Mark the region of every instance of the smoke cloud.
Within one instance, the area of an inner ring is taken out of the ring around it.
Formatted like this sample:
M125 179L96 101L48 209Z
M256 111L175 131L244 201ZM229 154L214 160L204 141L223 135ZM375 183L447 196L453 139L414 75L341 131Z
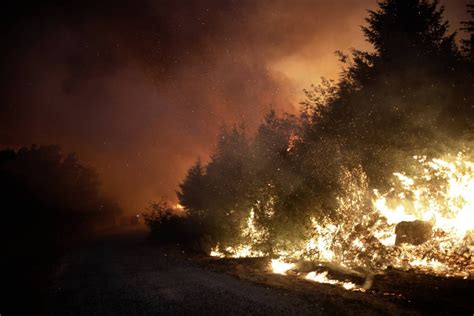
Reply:
M175 1L73 1L63 4L53 1L26 7L14 4L6 11L3 21L6 32L2 58L2 100L0 110L0 145L15 146L34 144L59 144L67 151L75 151L81 160L96 167L101 177L104 189L130 212L138 211L150 201L163 196L174 201L177 184L198 155L205 160L211 151L220 126L244 122L251 132L269 109L296 113L302 96L301 90L322 77L336 78L341 69L333 52L353 47L368 49L360 29L368 10L376 5L374 0L310 1L281 1L192 1L186 4ZM455 29L466 16L464 0L447 2L447 15Z

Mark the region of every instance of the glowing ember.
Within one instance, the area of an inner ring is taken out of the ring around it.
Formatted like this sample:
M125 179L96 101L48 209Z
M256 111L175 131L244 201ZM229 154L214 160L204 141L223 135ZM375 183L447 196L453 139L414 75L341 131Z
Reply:
M328 272L326 271L321 273L313 272L315 271L308 273L305 278L308 280L315 281L315 282L342 286L344 289L348 290L352 290L357 288L356 284L355 284L351 282L343 282L333 279L328 278Z
M184 211L184 207L180 204L178 203L174 205L173 208L173 209L177 211L182 212Z

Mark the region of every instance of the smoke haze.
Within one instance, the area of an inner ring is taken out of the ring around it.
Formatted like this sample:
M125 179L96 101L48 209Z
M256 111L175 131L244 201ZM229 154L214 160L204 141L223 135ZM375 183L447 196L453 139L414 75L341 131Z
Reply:
M59 144L67 151L77 152L80 159L96 167L101 176L104 190L121 203L127 211L135 212L162 195L174 201L177 184L198 156L206 160L221 125L239 124L244 121L250 131L260 122L264 113L271 109L296 113L303 89L321 77L337 78L340 68L334 50L348 51L351 47L368 49L360 30L369 9L377 5L374 0L352 1L193 1L182 5L175 1L103 1L72 1L65 5L55 1L31 6L11 4L4 12L3 27L6 33L3 49L2 100L0 110L0 145L15 146L34 144ZM446 4L446 15L455 31L461 21L467 19L464 0L455 0Z

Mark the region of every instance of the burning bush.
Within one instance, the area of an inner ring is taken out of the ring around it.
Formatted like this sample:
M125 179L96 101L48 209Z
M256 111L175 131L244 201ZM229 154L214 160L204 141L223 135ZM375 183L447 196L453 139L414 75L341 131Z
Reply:
M273 248L271 254L276 255L284 262L295 262L301 260L324 262L336 262L346 267L379 270L391 266L422 269L438 273L469 273L474 270L472 255L473 245L471 235L474 228L474 207L472 199L474 195L474 163L463 154L459 154L449 161L438 159L427 161L419 158L421 176L410 177L396 173L397 183L385 194L380 194L376 189L372 195L368 188L365 175L360 168L341 174L341 181L346 188L338 198L337 217L310 218L311 228L303 239L289 247L282 246ZM222 256L254 256L263 255L257 251L261 238L270 238L264 228L256 229L254 225L254 213L251 209L247 224L242 227L242 236L248 236L249 242L222 250L216 248L212 254ZM373 203L367 204L368 196L372 197ZM396 189L397 185L403 188L403 192ZM387 196L394 196L388 203ZM267 251L264 255L271 255Z

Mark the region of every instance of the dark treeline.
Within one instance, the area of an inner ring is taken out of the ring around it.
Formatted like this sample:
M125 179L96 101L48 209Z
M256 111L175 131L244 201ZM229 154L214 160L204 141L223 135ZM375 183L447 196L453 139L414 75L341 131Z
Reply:
M367 41L374 47L372 51L353 50L350 54L337 53L344 68L339 81L323 80L321 85L311 87L306 93L307 97L298 116L287 115L279 116L272 112L267 115L254 136L247 135L244 128L222 129L215 151L207 165L203 165L199 160L191 167L178 192L179 200L187 212L187 216L174 221L169 220L170 213L163 211L166 207L155 209L149 223L154 232L164 231L164 224L172 222L175 227L188 227L179 231L179 239L199 241L199 249L206 251L218 243L224 246L231 245L240 238L239 229L253 207L257 224L264 226L270 235L260 247L271 254L273 247L295 242L305 233L310 216L336 219L345 215L337 213L337 197L343 189L341 174L346 170L364 170L371 188L387 188L389 178L393 172L406 169L412 161L413 155L426 155L430 157L449 152L456 152L472 143L474 122L474 19L463 24L462 32L467 32L466 39L457 44L455 34L448 33L448 23L443 16L443 7L436 1L414 0L386 0L380 2L378 9L369 12L363 32ZM160 214L167 214L168 221L160 221ZM469 12L474 17L472 5Z
M2 219L1 223L2 245L2 287L7 292L2 299L4 312L8 312L6 308L12 308L13 314L22 314L23 309L40 312L42 298L40 290L45 288L46 278L59 256L67 249L75 245L98 230L112 225L120 210L117 205L101 196L97 174L93 169L81 165L74 154L64 156L58 146L34 146L15 150L0 150L0 190L2 198Z

